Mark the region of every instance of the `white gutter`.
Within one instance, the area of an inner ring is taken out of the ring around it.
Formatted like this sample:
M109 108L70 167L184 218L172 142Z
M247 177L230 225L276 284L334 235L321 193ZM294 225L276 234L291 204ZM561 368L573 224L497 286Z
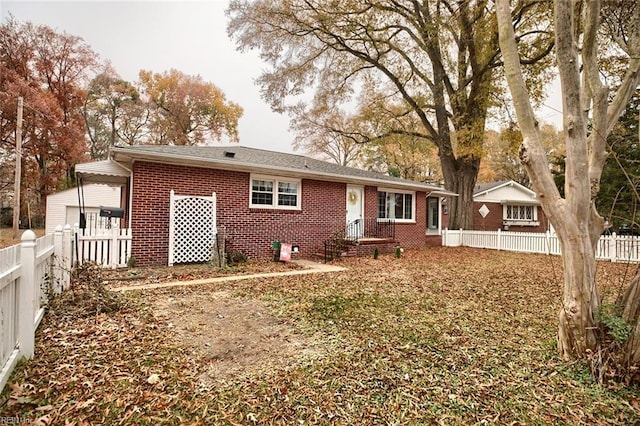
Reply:
M429 193L428 191L427 196L433 196L431 195L440 196L444 196L457 197L460 195L458 194L450 191L444 190L435 190L430 192Z

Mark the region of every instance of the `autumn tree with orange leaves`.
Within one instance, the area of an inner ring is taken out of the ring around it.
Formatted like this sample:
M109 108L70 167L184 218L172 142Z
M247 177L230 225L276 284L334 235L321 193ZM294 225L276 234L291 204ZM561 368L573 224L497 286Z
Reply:
M139 73L139 80L132 83L121 78L114 69L107 67L90 82L83 113L86 123L90 154L92 159L98 160L107 158L111 147L146 144L185 145L207 144L213 141L238 142L238 122L243 112L242 108L236 104L227 100L222 90L198 76L190 76L176 70L160 73L154 73L144 70Z
M150 117L148 106L142 100L139 92L135 85L121 78L112 67L108 67L90 81L85 102L83 109L83 115L86 125L86 132L90 157L94 160L106 159L112 146L133 145L142 142L148 133L147 125Z
M209 142L222 140L226 136L230 141L238 142L238 121L244 111L239 105L227 100L224 92L213 84L205 81L199 76L190 76L174 69L161 74L143 70L139 73L140 85L143 94L149 103L151 114L149 126L150 130L150 143L159 144L188 145L205 144Z
M2 170L13 172L15 161L15 134L18 96L24 98L23 126L22 173L23 203L27 202L36 213L43 213L47 195L72 184L74 164L86 159L85 127L81 111L90 71L97 65L97 55L79 38L66 33L59 33L46 26L21 23L12 18L0 26L0 145Z

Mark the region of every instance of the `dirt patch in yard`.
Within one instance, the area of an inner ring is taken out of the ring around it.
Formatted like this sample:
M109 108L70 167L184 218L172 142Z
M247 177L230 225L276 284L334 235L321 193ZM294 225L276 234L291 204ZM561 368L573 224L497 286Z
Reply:
M209 388L215 386L216 382L235 380L246 375L258 374L294 364L298 361L319 355L321 346L307 337L297 333L284 321L272 315L267 304L259 300L235 297L226 291L193 291L188 293L158 296L153 303L159 320L175 331L174 336L178 344L196 358L203 371L200 377L202 387Z
M212 388L216 383L234 381L246 375L255 375L296 364L302 360L320 355L322 346L308 337L295 332L292 326L273 314L268 304L254 298L239 297L229 292L203 285L162 290L149 290L143 297L153 305L153 311L161 326L167 326L178 345L195 360L201 373L201 387ZM304 269L302 265L264 260L253 260L222 270L212 265L182 265L170 267L132 268L102 271L101 281L109 288L120 288L178 281L186 282L203 279L278 272L289 272Z

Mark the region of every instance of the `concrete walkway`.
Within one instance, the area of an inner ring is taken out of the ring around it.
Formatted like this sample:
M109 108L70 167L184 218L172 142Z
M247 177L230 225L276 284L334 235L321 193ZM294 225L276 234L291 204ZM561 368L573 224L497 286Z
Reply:
M337 272L346 270L346 268L333 265L319 263L307 260L300 259L293 262L304 267L305 269L282 272L262 273L246 275L234 275L185 281L176 281L159 283L136 285L113 288L110 290L122 292L138 290L154 289L197 285L221 282L246 280L260 278L265 278L282 276L301 275L321 273Z

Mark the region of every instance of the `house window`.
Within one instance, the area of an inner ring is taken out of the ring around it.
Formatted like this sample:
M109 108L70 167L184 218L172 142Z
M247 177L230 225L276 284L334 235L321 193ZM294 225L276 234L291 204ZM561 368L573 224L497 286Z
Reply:
M252 182L252 196L251 203L254 205L260 205L273 206L273 181L253 179Z
M533 205L505 205L503 211L503 215L504 221L511 222L535 222L537 219L537 206Z
M427 197L427 229L431 231L437 231L439 228L439 211L440 199L437 197Z
M394 192L378 191L378 219L394 219L397 221L415 221L415 213L414 193L410 192Z
M252 176L251 181L250 207L259 208L294 209L300 209L300 202L301 184L300 180L281 178L257 176Z

